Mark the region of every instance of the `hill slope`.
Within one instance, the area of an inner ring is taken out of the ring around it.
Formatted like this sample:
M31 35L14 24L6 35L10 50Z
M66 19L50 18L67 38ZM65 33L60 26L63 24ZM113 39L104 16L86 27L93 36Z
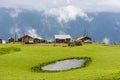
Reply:
M85 45L78 47L71 47L53 46L39 46L15 45L16 46L22 49L20 50L22 51L3 55L0 55L0 80L92 80L96 79L95 80L103 77L104 78L103 76L107 76L109 79L107 80L113 80L111 77L112 74L116 75L115 74L120 72L120 60L119 55L120 57L119 51L120 53L120 47L106 46L94 44L90 44L92 45ZM83 68L72 70L64 72L57 72L53 73L47 72L42 72L38 73L34 72L31 71L31 67L44 63L66 58L70 58L73 57L90 57L92 60L92 62L87 66ZM0 47L2 47L6 48L12 45L1 45Z

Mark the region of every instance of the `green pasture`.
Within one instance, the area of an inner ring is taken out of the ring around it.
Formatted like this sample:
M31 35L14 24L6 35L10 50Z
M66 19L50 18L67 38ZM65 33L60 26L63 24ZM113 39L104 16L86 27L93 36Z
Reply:
M14 44L7 44L3 45L0 45L0 80L119 80L120 78L120 47L118 46L107 46L99 44L88 44L81 46L70 47L66 46L46 46L32 45ZM85 67L68 71L60 72L34 72L30 69L34 66L62 59L70 58L74 58L72 57L87 57L91 58L92 61Z

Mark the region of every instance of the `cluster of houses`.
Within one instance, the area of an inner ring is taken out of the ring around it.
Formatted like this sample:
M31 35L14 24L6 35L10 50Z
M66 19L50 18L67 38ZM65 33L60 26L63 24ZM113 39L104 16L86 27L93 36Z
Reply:
M34 38L28 35L24 35L20 37L20 39L19 37L17 41L20 42L24 42L26 44L31 44L44 43L48 41L42 38ZM72 41L72 37L69 35L55 35L54 37L54 41L52 42L57 43L70 43L68 42ZM85 43L92 43L92 39L88 36L85 35L78 37L77 40L80 40ZM7 42L8 43L15 42L15 39L13 38L9 38ZM3 42L3 41L1 38L0 41L1 45Z

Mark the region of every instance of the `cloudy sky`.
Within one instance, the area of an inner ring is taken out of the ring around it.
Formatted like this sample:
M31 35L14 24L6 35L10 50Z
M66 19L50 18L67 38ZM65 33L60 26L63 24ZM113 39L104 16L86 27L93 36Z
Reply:
M89 22L92 21L93 18L87 15L87 13L94 13L107 12L116 13L120 13L120 0L0 0L0 8L14 8L15 10L15 11L11 13L11 17L16 17L23 11L19 9L26 9L30 10L43 11L45 15L56 16L59 22L63 22L61 21L68 22L70 20L75 20L78 16Z
M88 12L120 12L120 0L0 0L0 7L13 8L20 8L34 10L44 10L56 8L61 8L69 6L74 6L76 8L82 9L83 11Z

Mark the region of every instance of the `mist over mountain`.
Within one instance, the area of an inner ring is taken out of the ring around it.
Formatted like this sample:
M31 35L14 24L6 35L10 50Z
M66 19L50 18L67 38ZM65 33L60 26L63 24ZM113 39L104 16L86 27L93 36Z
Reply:
M114 42L119 43L120 43L120 14L118 13L103 12L99 13L93 13L95 14L88 13L87 16L85 15L81 17L82 16L73 17L69 17L69 16L65 18L61 17L59 18L55 16L51 15L47 15L47 12L33 10L19 9L16 10L11 8L0 8L0 38L7 40L9 37L13 37L14 38L16 32L17 36L18 37L19 37L25 34L29 34L32 36L37 37L41 37L50 40L54 39L54 35L57 34L69 34L71 35L73 39L75 39L80 36L84 34L85 32L95 41L104 41L104 39L106 39L112 43ZM69 22L68 20L69 18Z

